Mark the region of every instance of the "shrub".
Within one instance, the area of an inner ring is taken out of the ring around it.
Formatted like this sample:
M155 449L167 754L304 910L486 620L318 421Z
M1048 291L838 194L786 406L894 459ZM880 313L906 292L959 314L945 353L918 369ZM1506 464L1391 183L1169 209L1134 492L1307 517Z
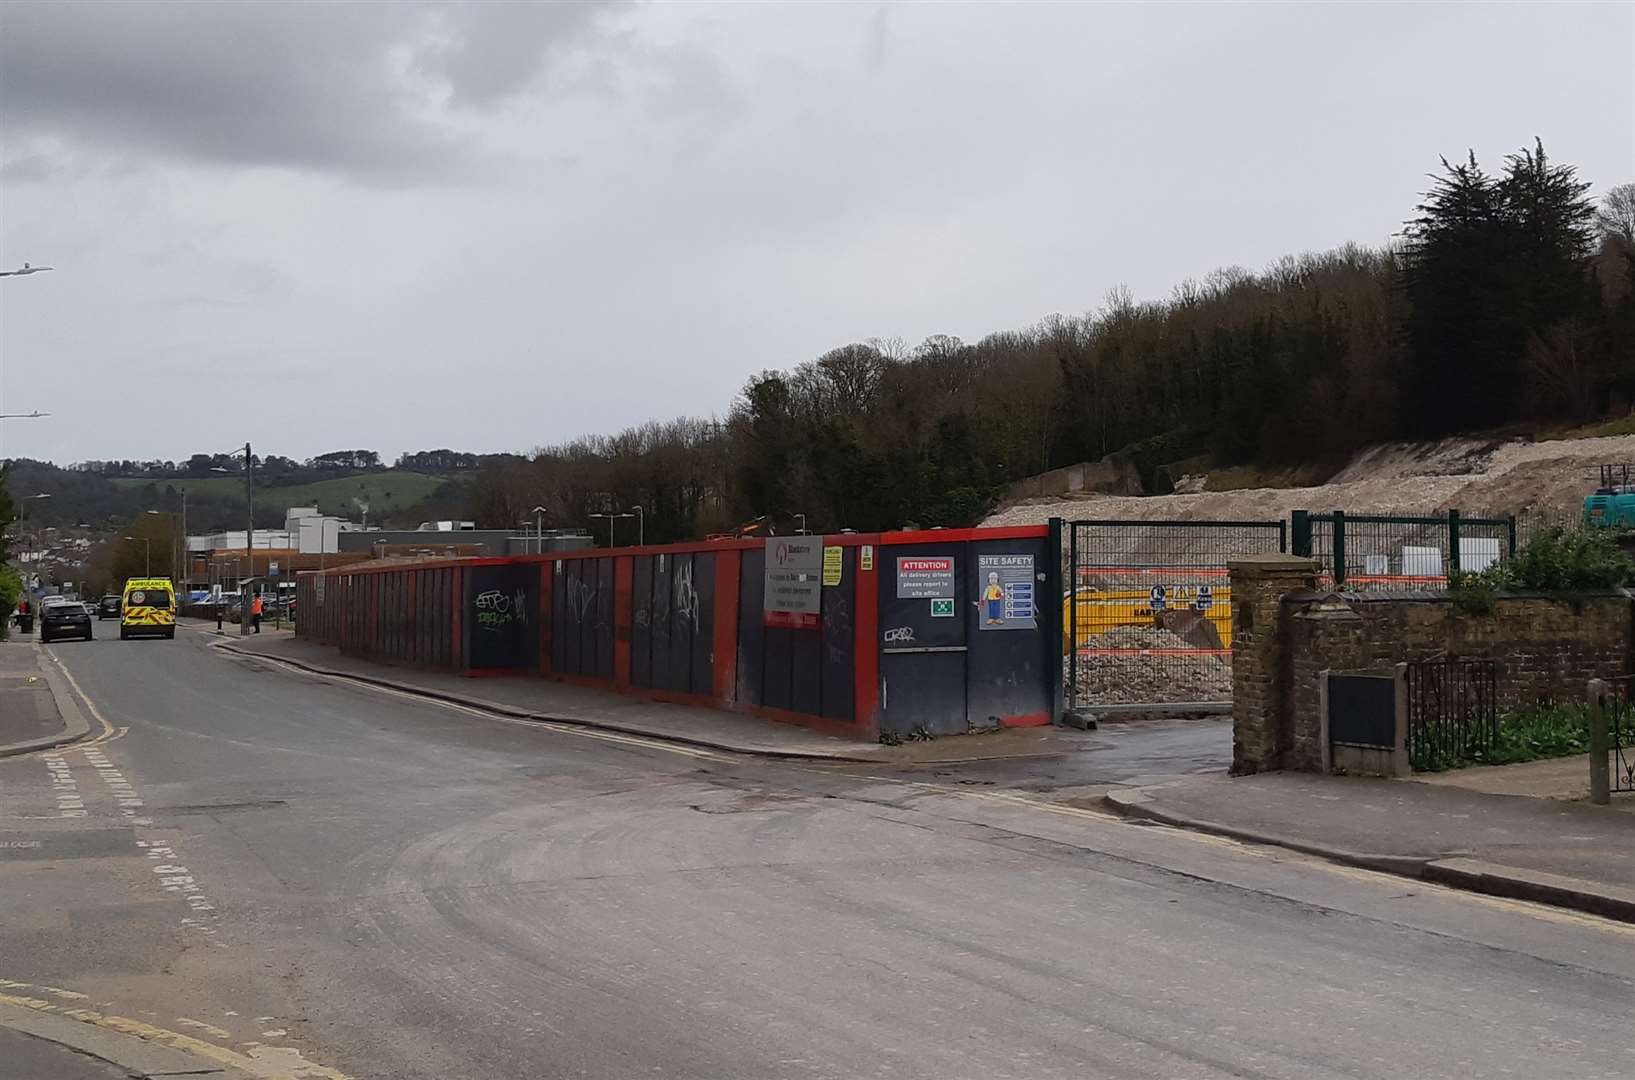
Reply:
M1507 589L1551 593L1579 593L1603 591L1635 583L1635 563L1618 545L1612 533L1604 529L1569 530L1556 527L1538 535L1506 561L1476 573L1455 575L1450 583L1450 594L1458 611L1475 615L1490 614L1494 609L1498 593Z
M17 571L8 566L0 565L0 641L9 639L11 617L22 591L22 581Z
M1546 592L1575 592L1602 591L1627 585L1635 580L1635 563L1617 544L1612 533L1604 529L1569 530L1556 528L1542 533L1523 547L1502 567L1508 572L1510 588Z

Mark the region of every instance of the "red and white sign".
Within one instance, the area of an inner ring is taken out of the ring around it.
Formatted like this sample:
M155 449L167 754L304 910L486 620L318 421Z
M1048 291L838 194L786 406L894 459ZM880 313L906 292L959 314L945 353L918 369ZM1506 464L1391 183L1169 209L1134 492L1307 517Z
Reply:
M897 560L896 596L900 599L939 599L950 598L956 595L954 566L954 556L899 556Z

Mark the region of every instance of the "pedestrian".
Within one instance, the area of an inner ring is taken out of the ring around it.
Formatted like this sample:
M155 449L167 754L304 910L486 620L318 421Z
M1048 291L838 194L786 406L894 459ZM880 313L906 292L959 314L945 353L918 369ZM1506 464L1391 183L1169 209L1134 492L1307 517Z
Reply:
M251 611L252 624L255 634L261 633L261 624L263 612L263 600L262 595L257 593L252 600Z

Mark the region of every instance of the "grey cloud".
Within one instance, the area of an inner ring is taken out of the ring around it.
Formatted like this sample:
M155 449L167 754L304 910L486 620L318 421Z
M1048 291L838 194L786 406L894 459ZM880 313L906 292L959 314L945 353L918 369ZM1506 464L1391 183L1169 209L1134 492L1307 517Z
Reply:
M291 4L252 2L204 5L172 3L64 4L13 3L0 6L0 115L9 147L35 138L233 166L271 166L339 173L387 183L458 174L471 148L459 132L457 110L484 108L524 88L540 73L548 52L591 30L611 4ZM20 180L50 167L17 165ZM20 161L41 155L32 145Z
M11 182L23 183L42 182L51 178L59 171L59 164L53 156L45 153L33 153L20 156L0 164L0 183Z

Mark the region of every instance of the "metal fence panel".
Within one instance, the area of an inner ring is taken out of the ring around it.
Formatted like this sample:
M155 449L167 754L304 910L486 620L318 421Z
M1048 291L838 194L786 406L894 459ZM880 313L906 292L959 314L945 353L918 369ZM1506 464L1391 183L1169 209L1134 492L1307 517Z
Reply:
M1454 510L1441 515L1421 516L1362 514L1339 511L1317 514L1296 510L1292 524L1296 554L1309 555L1321 564L1324 582L1354 591L1440 590L1446 588L1452 573L1481 571L1513 555L1517 541L1517 523L1514 517L1467 517Z
M1070 649L1066 693L1070 710L1110 705L1171 705L1196 702L1220 703L1231 701L1231 600L1227 561L1246 555L1283 552L1287 547L1287 526L1283 521L1174 521L1092 520L1070 522L1064 592L1065 648Z

